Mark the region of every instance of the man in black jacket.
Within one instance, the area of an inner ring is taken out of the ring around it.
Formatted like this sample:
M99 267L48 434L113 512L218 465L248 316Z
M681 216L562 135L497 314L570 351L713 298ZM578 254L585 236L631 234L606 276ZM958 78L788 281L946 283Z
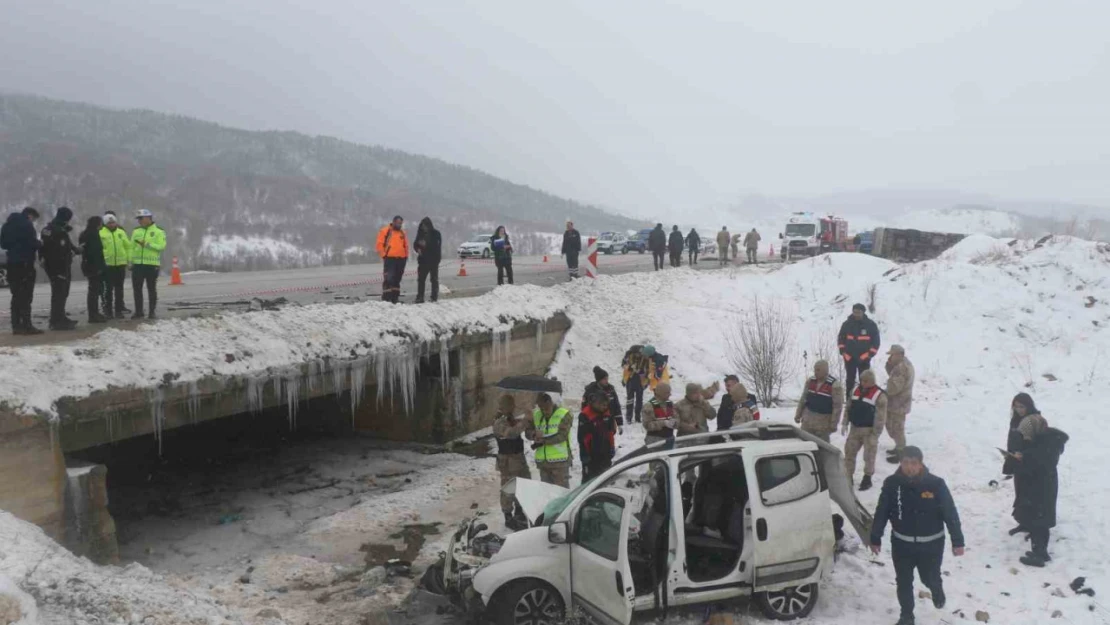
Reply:
M561 250L561 254L565 257L569 275L571 279L575 279L579 277L578 258L582 248L581 237L580 233L574 228L573 222L566 222L566 229L564 233Z
M608 398L602 392L594 392L587 397L587 402L579 416L577 431L580 457L583 469L582 478L583 482L599 475L612 466L612 460L616 452L615 437L617 429L614 417L610 412Z
M423 303L425 299L425 282L429 277L431 281L431 302L438 301L439 288L438 271L442 253L442 242L441 233L435 228L429 216L421 220L413 245L413 250L417 253L418 269L418 289L415 303Z
M897 585L897 594L902 613L896 625L913 625L915 597L913 591L913 575L916 568L923 584L932 592L932 601L937 609L943 608L946 602L941 573L945 544L945 527L951 537L953 555L963 556L965 544L958 513L950 492L944 480L930 473L923 463L923 454L918 447L908 446L903 449L899 470L885 480L874 516L870 538L872 552L877 555L881 550L881 541L888 520L892 528L892 553Z
M733 418L736 408L735 400L729 395L733 388L740 383L739 378L735 375L730 374L725 376L724 381L726 392L718 409L716 422L718 431L731 429L733 422Z
M655 271L661 270L664 266L664 260L667 250L667 236L663 229L663 223L658 223L649 235L648 242L648 246L653 255L653 260Z
M49 326L51 330L72 330L78 323L66 316L65 308L70 289L72 261L75 254L80 254L80 250L75 246L70 237L71 227L69 223L73 215L72 210L64 206L57 209L54 219L41 232L42 246L39 252L51 286L51 308Z
M679 230L677 225L674 225L669 237L668 244L671 266L674 267L681 267L681 258L684 245L684 238Z
M42 330L32 326L31 311L36 277L35 260L41 244L33 223L40 217L38 211L31 207L25 207L21 212L11 213L0 230L0 247L7 252L7 274L11 298L11 320L14 335L29 335L42 334Z
M596 365L593 370L595 381L585 387L583 395L583 405L585 406L588 402L588 398L595 393L599 393L605 396L608 402L609 412L616 422L619 427L623 426L624 421L621 403L617 392L614 386L610 384L608 372Z
M861 302L853 305L852 315L843 323L838 336L838 345L840 353L845 363L846 383L845 392L848 399L855 388L857 374L869 369L871 365L871 359L877 354L880 347L880 336L878 327L866 314L866 308Z

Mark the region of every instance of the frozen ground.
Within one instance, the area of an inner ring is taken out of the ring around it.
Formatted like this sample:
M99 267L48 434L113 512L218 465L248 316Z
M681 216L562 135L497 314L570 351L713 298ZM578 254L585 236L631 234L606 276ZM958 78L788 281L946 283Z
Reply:
M780 304L795 321L799 359L782 408L764 409L765 419L787 420L806 366L816 355L835 349L835 332L854 301L873 302L885 345L904 344L918 371L915 407L907 423L911 442L922 447L931 470L947 479L962 514L969 549L965 557L944 562L950 606L939 612L920 599L917 622L929 625L974 620L976 611L989 612L991 623L1022 625L1051 622L1091 625L1110 622L1110 615L1101 598L1075 595L1067 585L1081 575L1100 594L1110 585L1110 559L1102 539L1110 530L1110 521L1100 512L1110 506L1110 488L1100 476L1106 442L1101 391L1110 381L1102 362L1110 347L1110 249L1085 241L1061 238L1041 247L974 236L938 260L907 266L853 254L830 255L784 267L606 277L540 291L517 289L527 301L565 309L574 322L552 371L566 384L570 401L592 377L591 368L599 364L616 376L623 351L632 343L649 341L671 357L678 389L686 381L708 383L731 371L724 335L756 298ZM352 560L354 545L391 543L400 552L412 543L406 526L452 523L476 509L497 512L493 460L441 454L429 467L409 458L402 461L417 468L403 487L387 493L371 489L351 495L348 508L299 521L288 530L288 547L262 552L248 564L242 555L228 554L226 570L165 566L186 575L204 609L225 610L246 622L262 622L262 612L274 623L358 623L366 614L379 614L411 586L408 580L379 581L380 572ZM1028 544L1006 535L1013 487L1001 478L996 446L1004 444L1010 398L1022 390L1032 393L1050 423L1072 435L1060 467L1059 523L1050 547L1055 560L1041 571L1017 563ZM875 559L861 549L842 556L809 622L843 625L892 624L898 614L888 550ZM245 489L243 526L274 524L281 509ZM18 584L35 556L22 551L0 562L0 572ZM324 470L355 478L378 470L377 462L356 470L361 459L349 457ZM429 535L415 557L417 567L433 559L447 539L445 532ZM643 431L631 425L619 439L621 455L639 446ZM186 581L151 579L152 597ZM118 569L87 569L100 580L111 579ZM498 292L473 302L502 306ZM239 581L245 566L256 567L249 584ZM860 496L870 508L878 497L875 489ZM880 457L878 479L893 471ZM678 615L671 622L692 622L694 617ZM526 303L508 299L505 310Z

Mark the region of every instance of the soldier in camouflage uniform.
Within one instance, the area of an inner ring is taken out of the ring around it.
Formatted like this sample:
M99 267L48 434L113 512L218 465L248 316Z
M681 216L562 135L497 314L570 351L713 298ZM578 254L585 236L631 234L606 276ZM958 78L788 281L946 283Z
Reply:
M888 400L885 393L876 384L876 377L873 370L868 369L861 374L860 383L851 394L852 401L844 416L842 432L848 435L844 451L846 471L850 479L854 481L855 464L860 448L864 448L864 476L860 483L859 491L871 489L879 437L883 430L887 418ZM849 423L852 427L849 433Z
M522 436L528 428L529 419L515 416L515 401L512 395L505 394L500 397L498 404L498 413L492 428L498 447L496 465L500 478L500 483L502 488L516 477L531 479L531 475L524 453L524 441ZM505 519L506 527L510 529L526 529L528 524L521 509L516 505L514 496L505 494L502 490L500 497L501 506Z
M895 448L888 450L888 463L899 464L901 451L906 445L905 428L906 417L912 409L913 388L915 380L915 371L911 362L906 358L904 348L900 345L892 345L888 353L888 360L885 366L888 376L886 392L888 399L888 408L886 428L890 436L895 441Z

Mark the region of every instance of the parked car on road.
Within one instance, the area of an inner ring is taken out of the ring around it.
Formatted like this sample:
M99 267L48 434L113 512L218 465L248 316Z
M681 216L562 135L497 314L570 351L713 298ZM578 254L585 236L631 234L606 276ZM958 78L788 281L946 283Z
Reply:
M506 485L533 526L502 539L489 533L479 517L461 523L440 563L429 569L424 580L427 589L459 597L469 609L501 625L560 621L581 610L600 623L627 625L635 612L656 611L671 606L708 604L750 595L769 619L791 620L807 616L818 602L819 584L833 566L836 540L831 504L835 502L863 541L869 540L871 518L856 498L837 448L789 424L753 422L729 430L730 440L722 441L720 432L697 434L645 446L622 458L610 469L572 490L521 478Z
M599 253L609 254L618 253L627 254L627 247L628 237L622 233L610 232L605 232L600 234L597 242Z
M490 258L492 254L491 242L492 234L476 235L460 245L457 251L460 258Z
M648 250L648 242L652 229L649 228L640 230L637 234L629 238L625 246L627 251L634 251L643 254Z

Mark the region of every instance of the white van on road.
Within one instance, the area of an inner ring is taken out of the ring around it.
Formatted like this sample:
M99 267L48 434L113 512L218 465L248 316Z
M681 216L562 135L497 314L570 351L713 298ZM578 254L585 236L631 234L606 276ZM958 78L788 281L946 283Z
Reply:
M633 613L752 596L769 619L791 620L809 615L818 601L820 581L832 569L835 544L832 501L865 541L872 519L857 500L845 474L839 449L790 425L754 422L729 430L729 442L718 433L694 435L646 446L627 456L603 474L573 490L522 479L508 485L535 526L509 535L491 559L476 553L483 528L475 519L461 525L436 573L443 589L461 595L468 605L500 625L559 623L565 615L584 611L594 621L610 625L627 625Z

